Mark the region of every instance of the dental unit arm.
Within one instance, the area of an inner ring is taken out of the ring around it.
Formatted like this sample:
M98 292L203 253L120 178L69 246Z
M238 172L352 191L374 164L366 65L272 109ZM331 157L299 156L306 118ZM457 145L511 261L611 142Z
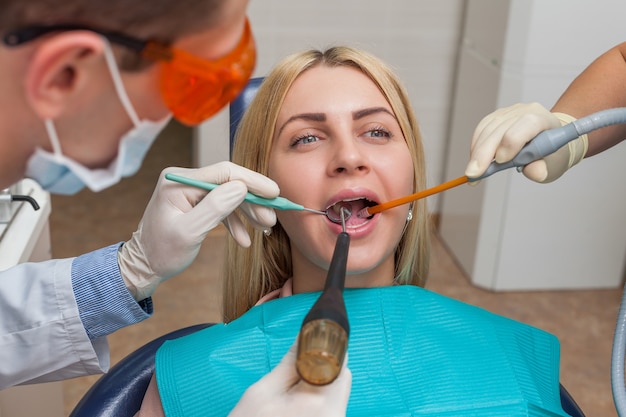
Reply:
M299 336L296 366L298 372L302 379L314 385L326 385L335 380L341 371L348 345L349 331L349 324L343 297L343 291L346 273L350 237L345 230L345 216L343 210L341 212L343 231L338 235L333 255L328 272L324 290L303 320Z

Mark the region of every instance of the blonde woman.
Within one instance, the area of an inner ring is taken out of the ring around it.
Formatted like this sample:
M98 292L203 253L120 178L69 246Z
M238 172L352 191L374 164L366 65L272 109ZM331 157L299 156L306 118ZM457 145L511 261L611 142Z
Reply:
M239 126L233 161L267 176L279 185L282 196L310 208L337 212L346 207L352 214L345 223L350 242L344 295L350 323L349 366L339 376L351 375L350 402L320 415L379 416L383 415L458 416L528 415L565 416L559 402L558 365L558 344L555 338L541 331L424 290L429 261L429 224L426 203L420 200L363 219L355 214L365 207L410 194L425 187L424 156L418 126L403 87L388 66L367 52L347 47L336 47L323 51L307 51L287 57L266 78ZM298 378L293 360L287 365L283 356L296 338L304 316L323 288L334 247L342 226L323 215L298 211L280 211L272 231L251 230L251 248L241 250L229 242L224 285L224 323L166 344L157 353L155 382L150 387L144 403L153 407L167 416L208 415L277 415L278 409L272 400L250 411L236 404L241 395L264 392L252 383L279 370L302 395L293 398L292 404L300 407L293 415L315 415L315 410L304 403L314 392L318 401L341 405L342 385L329 384L324 397Z
M282 195L307 207L325 210L329 204L325 198L346 189L366 186L376 175L381 186L376 197L380 203L425 189L425 171L424 154L418 125L406 93L393 72L381 60L361 50L338 47L325 51L307 51L285 60L266 78L240 124L233 154L233 161L272 178L280 185ZM229 240L223 308L225 322L242 315L268 293L282 287L292 276L294 292L316 291L322 288L339 226L325 217L306 212L277 212L279 221L271 230L271 236L258 230L253 232L251 248L241 249ZM362 287L401 284L424 285L428 273L430 245L428 212L425 199L387 211L361 223L376 226L372 233L355 235L353 226L346 287ZM306 286L294 272L294 257L304 258L303 244L295 243L293 236L302 233L295 228L327 228L323 242L320 236L319 264L315 271L307 271ZM357 257L369 257L370 243L381 230L393 230L397 241L388 243L394 256L387 257L384 272L376 270L376 281L365 280L358 274L366 267L354 265ZM284 150L291 139L289 135L307 134L318 137L315 144L303 145L291 152ZM298 125L284 123L291 117L310 112L325 116L325 121L301 119ZM359 88L338 88L360 79L371 90L375 100L357 95L366 91ZM361 167L353 167L330 157L324 152L346 157L363 158ZM299 87L305 100L294 102L287 95ZM345 132L340 130L333 116L345 118L350 130ZM353 113L374 108L382 110L354 120ZM359 149L345 149L339 139L352 141ZM346 104L346 109L326 110L332 104ZM385 159L384 151L392 146L397 153ZM285 168L288 161L295 161L294 171L290 172ZM295 223L290 234L285 231L286 224ZM316 168L303 165L315 158ZM345 197L351 200L361 196L356 192ZM373 131L383 137L367 138ZM317 189L321 191L315 200L312 193ZM312 72L316 77L305 84ZM410 210L412 221L406 222ZM336 174L331 171L344 169Z

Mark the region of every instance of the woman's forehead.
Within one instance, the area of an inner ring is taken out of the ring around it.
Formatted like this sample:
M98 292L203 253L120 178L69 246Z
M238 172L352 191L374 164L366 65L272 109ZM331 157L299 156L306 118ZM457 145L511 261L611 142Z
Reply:
M316 66L299 75L289 89L282 104L278 119L291 117L288 114L300 113L353 112L368 107L383 107L391 110L391 107L375 83L366 75L356 68L345 66L334 67L322 66Z

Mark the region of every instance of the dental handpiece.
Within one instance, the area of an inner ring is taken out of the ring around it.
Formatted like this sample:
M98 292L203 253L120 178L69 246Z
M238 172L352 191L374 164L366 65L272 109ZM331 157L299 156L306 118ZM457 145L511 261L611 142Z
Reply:
M338 235L333 255L328 272L324 290L303 320L299 336L296 366L298 372L302 379L313 385L326 385L335 380L341 371L347 350L349 334L349 324L343 294L346 272L350 238L346 231L344 210L341 213L343 231Z
M543 158L553 153L569 142L583 135L595 130L612 125L626 123L626 107L622 108L616 108L600 111L576 120L560 127L542 131L523 147L513 159L504 163L492 162L481 176L474 178L463 176L429 189L423 190L414 194L374 206L364 208L356 214L361 218L367 218L379 212L435 194L468 182L475 182L486 178L497 172L514 167L519 171L532 162Z

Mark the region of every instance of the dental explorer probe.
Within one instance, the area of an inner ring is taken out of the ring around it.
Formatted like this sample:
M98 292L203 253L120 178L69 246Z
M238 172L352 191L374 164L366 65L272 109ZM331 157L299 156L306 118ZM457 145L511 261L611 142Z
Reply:
M327 215L326 212L305 207L289 200L283 197L278 197L270 199L261 197L248 192L244 200L247 202L280 210L288 210L305 211L323 215ZM166 173L164 178L183 184L211 191L218 187L218 184L211 183L186 177L171 173Z
M487 169L481 176L474 178L463 176L429 189L423 190L414 194L374 206L361 209L356 215L361 218L366 218L382 211L420 199L446 190L468 182L475 182L488 177L499 171L514 167L520 172L525 165L543 158L553 153L569 142L583 135L595 130L612 125L626 123L626 107L600 111L576 120L560 127L543 131L525 145L513 159L504 163L492 162Z
M333 255L328 272L324 290L304 319L299 335L296 365L297 370L302 379L313 385L326 385L335 380L341 371L348 345L349 331L349 324L343 294L346 272L350 238L346 232L345 215L343 208L341 214L343 232L338 235Z

